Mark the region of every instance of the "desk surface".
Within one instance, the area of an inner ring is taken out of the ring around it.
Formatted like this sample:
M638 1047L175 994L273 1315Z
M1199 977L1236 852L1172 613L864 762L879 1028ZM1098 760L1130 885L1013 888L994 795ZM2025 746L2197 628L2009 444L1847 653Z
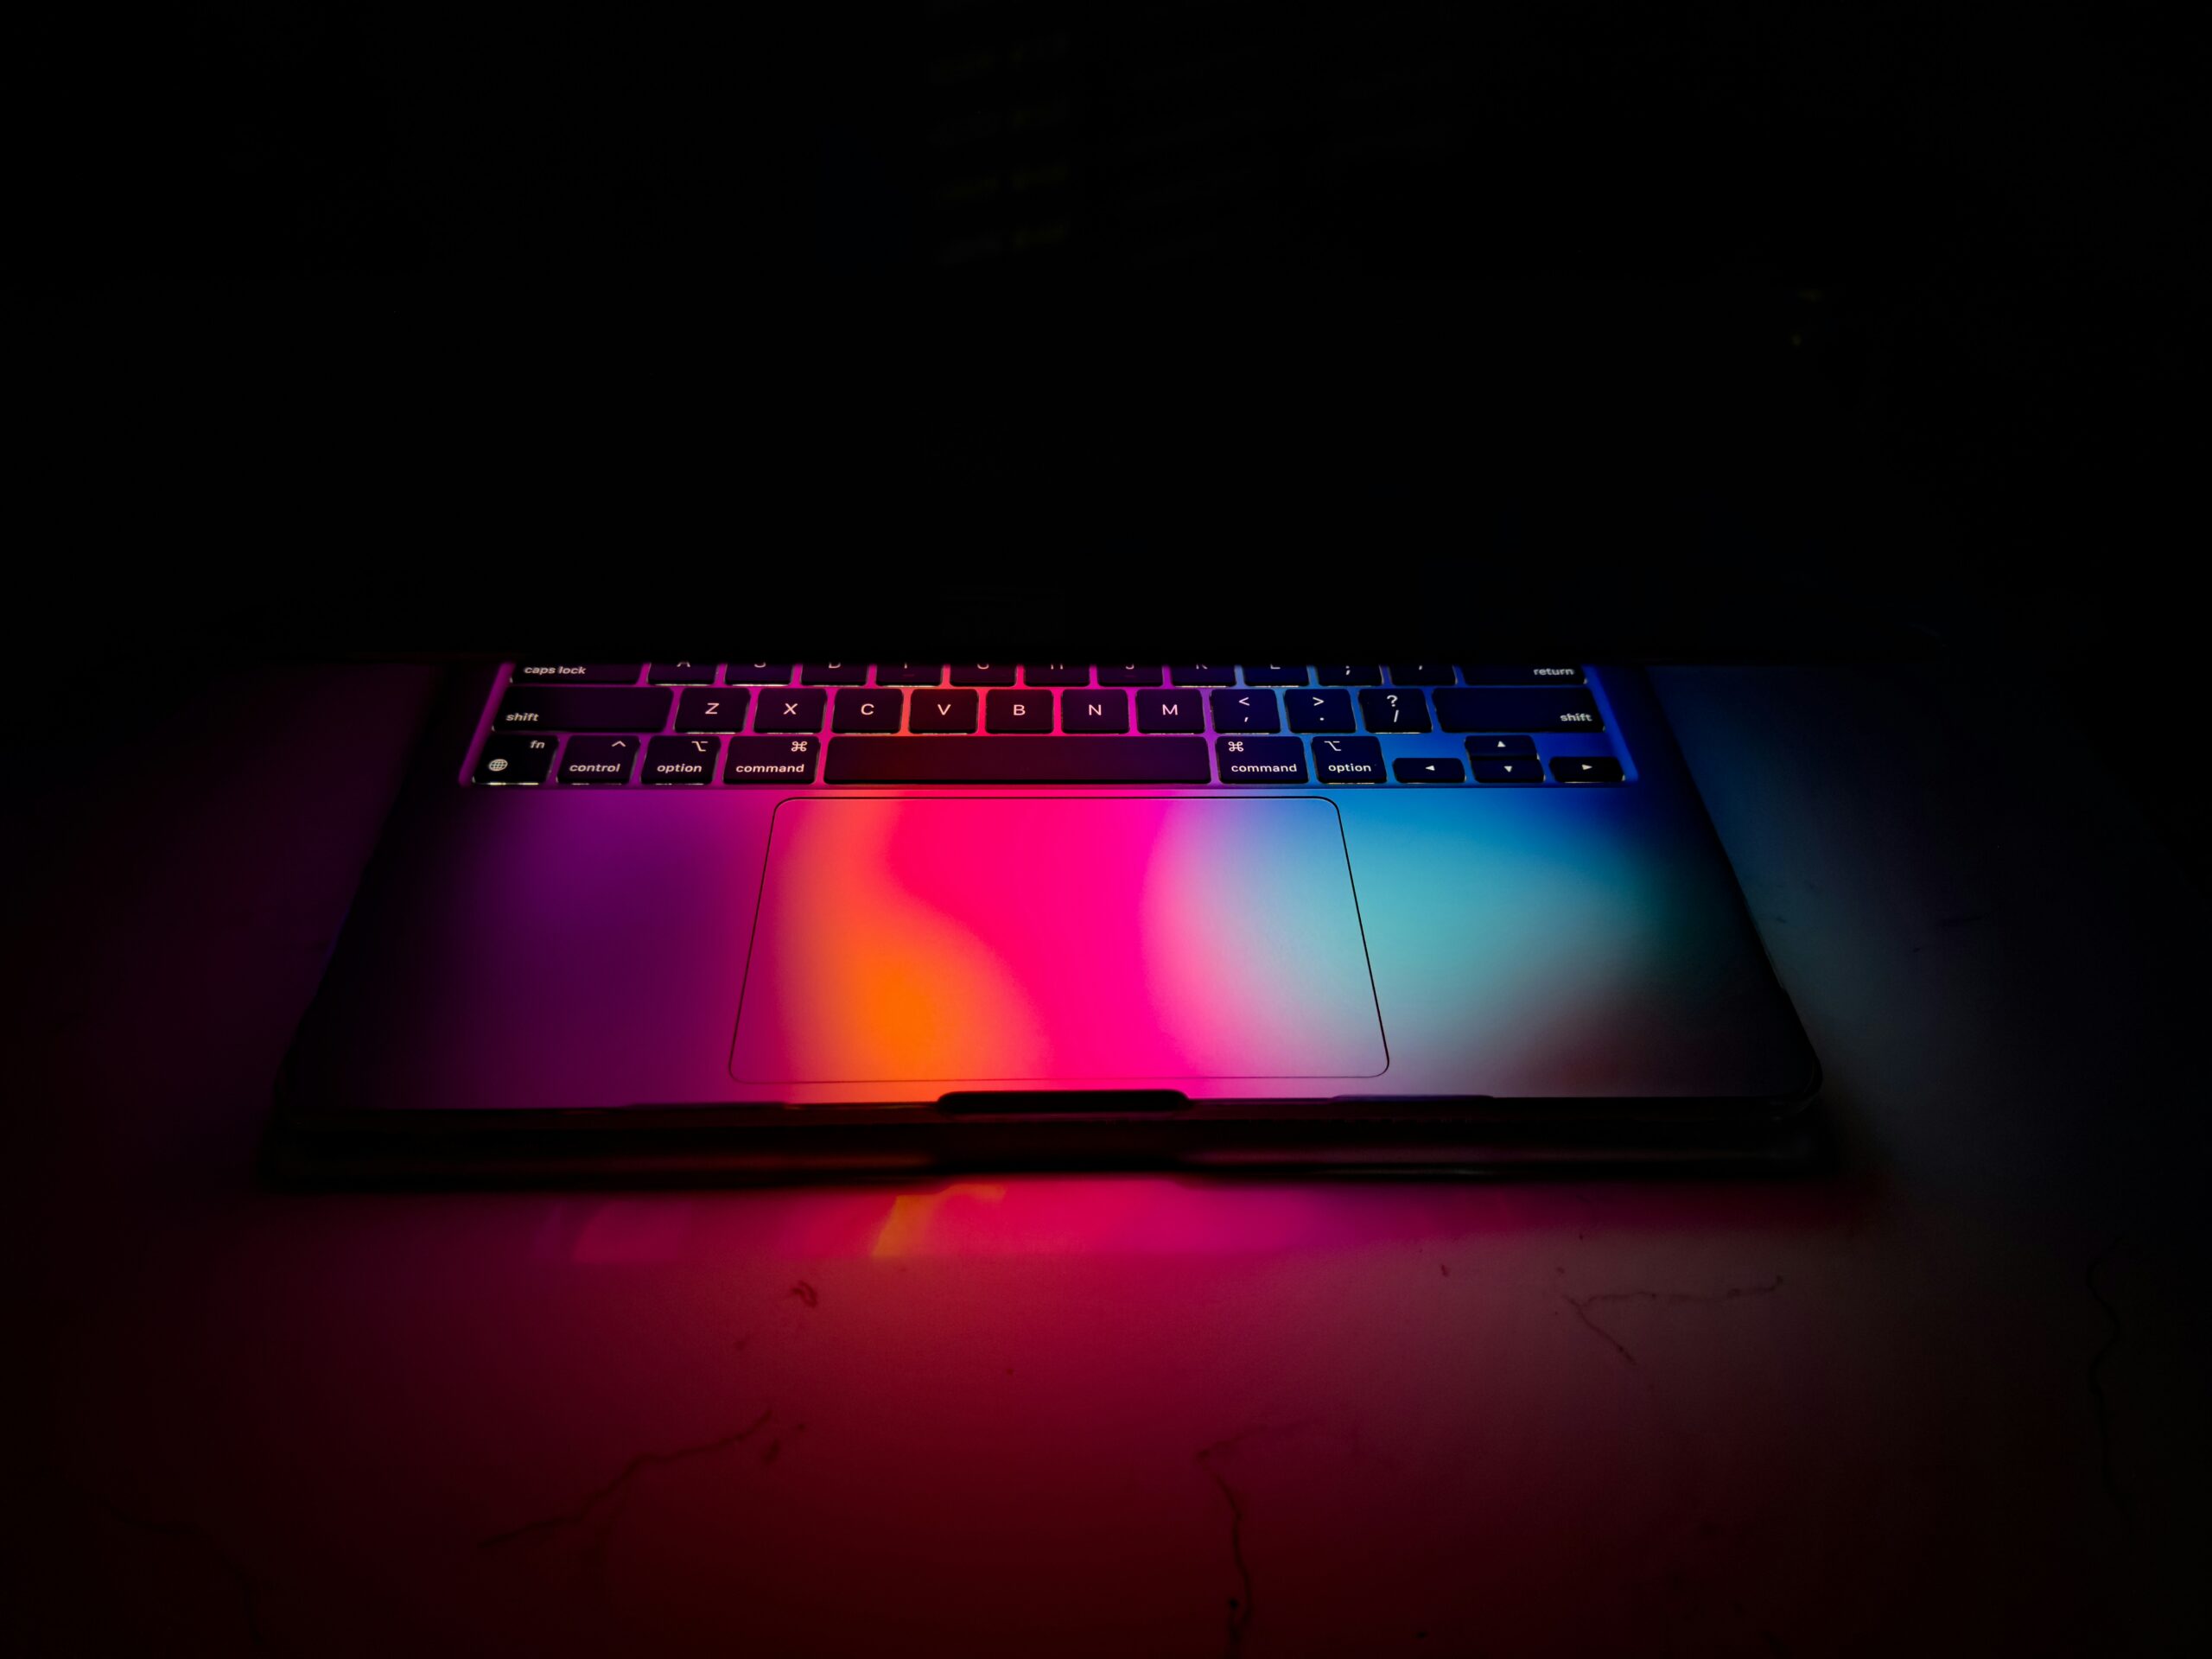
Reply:
M2200 1027L2202 905L2127 804L2095 779L2058 688L1949 671L1669 671L1656 677L1775 959L1825 1063L1842 1168L1815 1182L1233 1183L1140 1178L969 1180L903 1188L665 1194L276 1195L249 1176L271 1077L389 801L429 681L421 671L283 669L196 685L112 767L55 745L10 789L9 1230L11 1626L18 1651L1033 1653L1037 1654L2150 1652L2212 1630L2188 1578L2206 1560L2202 1082L2183 1040Z

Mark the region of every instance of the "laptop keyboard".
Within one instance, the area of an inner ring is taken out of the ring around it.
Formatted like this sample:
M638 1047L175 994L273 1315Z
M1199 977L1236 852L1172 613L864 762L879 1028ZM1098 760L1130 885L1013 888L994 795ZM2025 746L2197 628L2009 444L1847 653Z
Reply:
M466 773L474 784L572 787L988 785L1465 787L1619 785L1630 777L1608 728L1600 684L1580 664L1213 664L722 663L508 664L499 675Z

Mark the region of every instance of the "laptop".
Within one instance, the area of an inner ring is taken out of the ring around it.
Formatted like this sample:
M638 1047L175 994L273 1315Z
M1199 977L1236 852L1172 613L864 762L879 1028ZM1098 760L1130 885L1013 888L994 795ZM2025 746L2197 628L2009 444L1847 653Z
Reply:
M599 662L527 655L454 668L283 1072L270 1167L287 1179L757 1179L893 1178L978 1168L1444 1171L1564 1162L1801 1166L1810 1154L1817 1067L1643 671L1566 657L1498 660L1166 660L1111 652L988 661L697 658Z

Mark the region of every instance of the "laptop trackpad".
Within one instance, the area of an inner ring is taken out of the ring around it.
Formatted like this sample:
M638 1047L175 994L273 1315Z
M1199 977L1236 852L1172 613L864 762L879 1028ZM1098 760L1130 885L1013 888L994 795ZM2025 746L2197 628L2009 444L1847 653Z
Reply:
M738 1019L731 1070L745 1082L927 1082L944 1084L1195 1078L1370 1077L1388 1064L1338 812L1324 798L792 798L776 815Z

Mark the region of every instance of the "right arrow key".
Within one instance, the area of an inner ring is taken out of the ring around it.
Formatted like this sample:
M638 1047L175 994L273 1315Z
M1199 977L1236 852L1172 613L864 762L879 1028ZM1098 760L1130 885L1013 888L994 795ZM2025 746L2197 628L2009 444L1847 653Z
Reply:
M1618 784L1624 781L1623 769L1618 759L1609 756L1554 755L1551 761L1552 774L1556 781L1571 784Z

